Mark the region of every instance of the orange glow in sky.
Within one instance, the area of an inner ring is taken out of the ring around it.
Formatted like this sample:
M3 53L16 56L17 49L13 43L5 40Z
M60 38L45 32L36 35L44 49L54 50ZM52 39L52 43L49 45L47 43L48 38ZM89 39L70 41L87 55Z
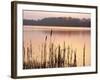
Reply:
M77 13L73 12L75 13L70 12L72 13L68 12L51 12L47 11L49 12L45 11L28 11L26 10L22 12L24 13L23 17L25 19L31 19L36 20L49 17L67 17L80 18L80 19L85 18L87 19L91 17L91 14L87 13Z

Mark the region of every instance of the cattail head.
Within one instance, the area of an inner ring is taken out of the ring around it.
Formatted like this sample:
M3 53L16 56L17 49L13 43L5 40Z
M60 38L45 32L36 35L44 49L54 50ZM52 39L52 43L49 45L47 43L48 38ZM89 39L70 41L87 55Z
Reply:
M45 42L47 39L47 35L45 38Z
M52 35L52 30L51 28L50 35L51 37Z

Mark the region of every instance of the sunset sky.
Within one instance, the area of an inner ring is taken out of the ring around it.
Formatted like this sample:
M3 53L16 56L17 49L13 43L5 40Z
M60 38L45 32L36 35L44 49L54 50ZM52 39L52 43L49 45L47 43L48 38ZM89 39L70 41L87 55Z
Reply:
M36 20L49 17L67 17L80 18L80 19L85 18L90 18L91 16L91 14L87 13L76 13L62 12L54 12L40 11L23 11L23 15L24 13L23 18L26 19L31 19Z

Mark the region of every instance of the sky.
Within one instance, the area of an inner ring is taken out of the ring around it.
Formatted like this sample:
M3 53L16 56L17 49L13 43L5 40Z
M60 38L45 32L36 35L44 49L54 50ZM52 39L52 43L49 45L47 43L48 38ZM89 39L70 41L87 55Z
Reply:
M26 19L36 20L45 18L50 17L67 17L80 18L80 19L85 18L90 18L91 16L91 14L87 13L74 13L70 12L72 13L68 12L54 12L40 11L30 11L27 10L23 11L23 18Z

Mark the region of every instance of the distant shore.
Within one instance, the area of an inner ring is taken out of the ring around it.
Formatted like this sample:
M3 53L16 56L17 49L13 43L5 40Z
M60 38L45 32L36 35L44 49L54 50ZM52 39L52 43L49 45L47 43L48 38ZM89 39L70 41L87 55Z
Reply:
M24 31L34 31L32 30L36 31L34 30L38 31L36 30L41 31L50 31L52 29L54 31L90 31L91 28L87 27L61 27L51 26L53 27L49 26L50 27L46 26L24 26L23 30L24 28Z

